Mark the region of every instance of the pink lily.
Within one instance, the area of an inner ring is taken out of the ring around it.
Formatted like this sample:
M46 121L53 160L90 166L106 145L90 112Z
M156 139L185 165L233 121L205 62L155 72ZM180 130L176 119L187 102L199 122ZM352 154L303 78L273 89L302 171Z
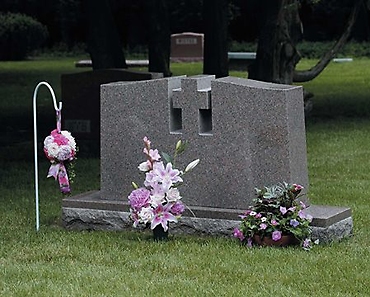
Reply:
M171 213L170 212L172 206L171 204L166 204L165 206L161 205L158 205L154 211L154 217L151 223L151 229L154 229L157 225L161 224L165 232L168 230L168 222L177 222L177 220L175 216Z
M174 184L178 182L182 182L183 181L181 177L180 176L180 171L172 168L172 164L168 162L165 168L163 162L156 162L153 167L153 174L156 176L154 177L156 181L161 183L163 187L164 190L166 191Z

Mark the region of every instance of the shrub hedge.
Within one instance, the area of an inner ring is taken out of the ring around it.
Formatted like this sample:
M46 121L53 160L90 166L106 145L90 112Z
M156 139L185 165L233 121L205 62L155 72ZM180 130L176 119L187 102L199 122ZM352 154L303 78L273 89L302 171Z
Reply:
M306 41L298 43L297 47L303 58L317 59L321 57L325 52L329 50L334 43L334 41L316 42ZM351 41L346 44L343 48L337 55L339 57L346 57L344 56L353 57L370 57L370 42L357 42ZM257 40L255 43L239 42L231 42L229 50L235 52L255 52L257 49Z
M27 55L33 50L40 48L44 43L48 36L48 32L45 26L31 17L22 14L14 13L6 13L4 14L0 14L0 60L20 60L25 59Z

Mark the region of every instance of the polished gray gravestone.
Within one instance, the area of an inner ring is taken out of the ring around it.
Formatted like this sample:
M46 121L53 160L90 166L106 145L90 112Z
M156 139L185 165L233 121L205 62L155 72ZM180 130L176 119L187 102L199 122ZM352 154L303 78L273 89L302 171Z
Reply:
M302 106L302 88L266 83L230 77L215 80L213 76L197 76L186 78L178 77L158 80L129 83L115 83L102 86L101 133L101 193L103 199L118 200L131 192L131 181L140 182L144 177L137 171L137 165L143 160L142 147L142 138L147 135L152 141L153 147L157 147L161 151L170 152L179 138L189 143L188 150L178 161L180 166L184 167L186 163L198 158L202 160L195 171L185 177L186 184L181 188L184 202L195 209L202 207L202 216L215 218L222 217L230 210L241 210L251 203L254 196L255 188L283 181L301 183L306 189L308 185L304 116Z
M201 160L194 171L185 176L185 183L182 187L181 192L184 201L197 217L192 217L190 211L173 230L189 233L227 234L237 223L238 215L251 204L255 194L255 188L284 181L302 184L308 191L308 178L302 88L231 77L217 79L213 76L201 75L192 77L176 77L136 82L120 82L101 85L101 188L99 192L91 193L64 200L63 211L65 225L78 227L80 222L85 222L89 229L95 224L88 217L98 218L98 212L111 228L116 228L120 220L124 226L129 225L127 197L132 189L131 181L142 184L144 177L136 168L144 159L142 152L144 135L151 139L153 147L166 152L172 151L178 139L189 142L188 150L178 159L177 166L183 169L187 163L197 158ZM351 212L343 209L344 218L333 221L331 225L349 217ZM113 222L109 222L109 215L116 218ZM97 226L105 226L100 219Z

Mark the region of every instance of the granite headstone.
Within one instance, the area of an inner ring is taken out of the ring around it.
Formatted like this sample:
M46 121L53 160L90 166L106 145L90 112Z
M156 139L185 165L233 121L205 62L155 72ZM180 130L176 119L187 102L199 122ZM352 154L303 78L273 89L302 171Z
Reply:
M137 165L143 161L142 140L144 136L148 136L160 151L172 151L177 140L181 139L189 143L188 149L178 162L178 166L185 166L187 162L200 158L201 162L193 173L188 175L182 191L184 202L202 217L221 218L234 217L235 213L246 208L255 196L255 188L283 181L300 183L308 188L308 180L302 87L267 83L231 77L216 79L212 76L201 76L191 77L178 77L131 83L112 83L101 86L101 199L119 200L128 195L131 189L131 181L140 182L144 177L137 171Z

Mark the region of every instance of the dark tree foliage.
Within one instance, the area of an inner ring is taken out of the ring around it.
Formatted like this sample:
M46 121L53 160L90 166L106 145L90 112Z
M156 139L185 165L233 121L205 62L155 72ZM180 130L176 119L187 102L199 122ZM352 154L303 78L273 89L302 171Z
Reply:
M346 20L351 12L355 0L324 0L312 3L312 0L305 0L301 1L300 14L304 27L305 40L322 41L332 40L341 35L345 28L346 24ZM364 27L360 29L361 33L366 32L366 28ZM356 36L360 37L360 32L356 33L355 30L353 36Z
M170 26L171 34L186 32L202 33L203 31L202 10L203 0L185 0L173 1L173 0L168 3L170 14L169 16L170 20Z
M34 19L32 17L17 13L0 13L0 60L23 60L32 50L39 49L45 41L48 35L46 27Z
M231 3L233 5L234 11L233 17L230 20L229 29L230 39L235 41L242 42L242 41L253 42L257 39L258 35L259 25L261 18L260 14L263 10L260 5L259 0L247 0L249 1L241 0L232 0Z
M87 26L82 24L86 24L86 15L82 11L82 0L58 0L55 7L55 11L56 15L55 20L59 30L60 37L60 42L66 45L69 50L77 43L85 41L85 37L87 33Z

